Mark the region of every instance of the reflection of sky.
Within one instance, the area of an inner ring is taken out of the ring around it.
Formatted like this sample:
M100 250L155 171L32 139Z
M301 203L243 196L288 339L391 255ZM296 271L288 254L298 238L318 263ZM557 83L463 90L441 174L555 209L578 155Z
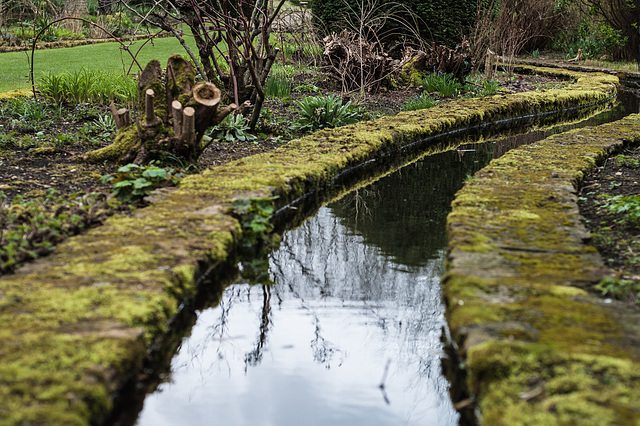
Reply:
M444 323L439 287L444 255L426 262L425 266L409 268L392 263L379 254L378 248L362 245L362 237L346 231L326 207L300 228L286 234L279 250L271 256L271 274L276 284L268 289L239 284L227 288L221 306L202 311L190 337L184 341L179 353L173 360L171 382L161 385L158 391L147 398L138 425L227 425L231 426L340 425L452 425L458 421L448 397L447 383L440 373L440 330ZM384 378L385 392L378 387Z

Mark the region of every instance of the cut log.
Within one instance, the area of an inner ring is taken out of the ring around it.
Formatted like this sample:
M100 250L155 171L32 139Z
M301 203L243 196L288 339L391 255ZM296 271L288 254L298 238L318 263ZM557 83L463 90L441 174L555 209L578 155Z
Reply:
M120 124L120 127L127 127L131 125L131 121L130 114L129 110L125 108L120 108L117 112L116 117L117 117L115 122ZM118 129L117 125L116 123L116 126Z
M194 129L199 138L201 138L205 131L210 127L219 121L216 120L218 105L221 99L221 92L212 82L199 82L193 89L193 98L196 102L195 110L196 116Z
M155 93L153 89L147 89L145 93L145 123L143 123L143 126L148 127L152 127L157 125L161 123L161 121L156 115L154 107L155 105L154 101Z
M181 133L180 140L188 144L192 144L196 137L194 133L195 123L195 110L191 107L186 107L183 111L182 129Z
M175 100L172 103L172 113L173 121L174 137L180 138L182 133L182 105L179 101Z

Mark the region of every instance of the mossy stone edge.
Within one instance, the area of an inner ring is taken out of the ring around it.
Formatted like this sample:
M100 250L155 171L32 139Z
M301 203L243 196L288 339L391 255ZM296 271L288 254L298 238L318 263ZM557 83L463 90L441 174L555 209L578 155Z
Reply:
M451 130L498 119L604 101L616 93L617 78L601 74L567 73L574 83L562 89L461 100L433 108L319 132L290 142L275 151L246 158L185 178L179 188L156 194L154 204L129 217L113 216L104 225L65 241L49 256L19 269L18 273L0 278L0 425L26 424L73 425L100 424L108 417L119 389L141 366L151 347L166 337L169 325L183 304L192 300L198 289L202 266L225 263L241 235L239 224L230 214L230 204L237 198L279 196L277 203L281 206L308 192L327 189L340 172L423 138Z
M482 425L583 425L640 424L640 328L640 313L617 302L600 298L592 287L609 273L595 248L588 244L589 237L579 213L577 193L580 183L596 164L628 144L640 142L640 115L635 114L616 122L555 135L537 143L512 150L480 171L456 195L448 221L449 246L446 275L442 279L447 318L459 368L466 373L465 386Z

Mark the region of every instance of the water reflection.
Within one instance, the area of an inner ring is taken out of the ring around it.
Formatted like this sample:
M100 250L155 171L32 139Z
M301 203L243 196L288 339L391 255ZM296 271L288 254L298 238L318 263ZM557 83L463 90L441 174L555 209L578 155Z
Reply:
M219 306L202 312L190 338L185 341L173 361L171 382L162 384L158 392L148 397L139 420L140 425L212 424L235 425L430 425L448 425L457 423L457 415L449 402L447 381L440 374L440 329L444 324L439 292L439 278L442 273L443 251L423 266L410 268L392 262L380 254L379 249L363 244L363 238L346 230L328 208L323 208L315 218L284 237L281 247L271 258L273 286L234 285L227 289Z
M271 286L233 285L226 290L219 306L201 312L195 327L173 361L171 379L146 399L138 425L209 424L240 425L455 425L458 418L449 398L447 380L441 375L440 360L442 348L440 337L444 321L439 282L444 270L445 241L442 231L451 199L467 175L482 167L491 156L488 148L461 156L455 152L429 157L321 209L316 216L284 236L280 246L270 257Z

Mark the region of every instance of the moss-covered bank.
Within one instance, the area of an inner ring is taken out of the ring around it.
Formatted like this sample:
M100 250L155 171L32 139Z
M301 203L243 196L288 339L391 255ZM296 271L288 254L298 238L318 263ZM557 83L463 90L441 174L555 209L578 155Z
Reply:
M588 242L589 236L582 224L577 205L576 189L585 175L601 160L627 143L640 142L640 115L633 115L617 122L552 136L543 141L511 151L479 172L457 195L448 219L449 244L448 271L443 280L446 315L460 366L466 374L466 386L482 423L488 425L581 425L640 424L640 329L640 313L620 306L614 301L604 301L593 294L593 285L608 274L598 253Z
M192 300L201 282L203 269L226 262L241 233L238 223L229 213L232 199L279 195L277 202L281 206L310 191L323 191L333 184L343 169L353 167L426 137L462 127L520 115L600 102L615 94L617 78L600 74L576 74L572 85L563 89L458 101L434 108L320 132L291 142L272 152L243 159L184 179L179 189L162 191L151 207L138 211L131 217L113 217L102 226L60 244L53 254L0 279L0 424L48 424L53 425L98 424L106 420L120 386L141 366L151 347L166 338L168 328L183 303ZM490 247L479 236L476 245L480 248Z

